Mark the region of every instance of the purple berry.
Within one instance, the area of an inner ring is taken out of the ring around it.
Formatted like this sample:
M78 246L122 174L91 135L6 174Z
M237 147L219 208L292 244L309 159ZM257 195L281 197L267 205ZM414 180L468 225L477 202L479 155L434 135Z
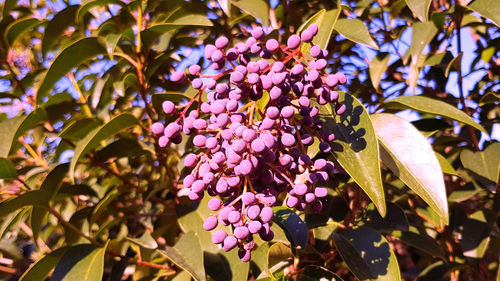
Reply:
M262 226L262 223L259 221L254 220L250 222L249 221L248 228L249 232L253 234L257 233L261 230Z
M217 228L218 222L217 217L213 216L211 216L206 219L205 220L203 224L203 228L208 231L215 229L216 226Z
M300 45L301 41L300 36L294 34L290 36L287 41L287 47L291 49L297 49Z
M168 114L172 114L175 110L175 104L173 102L169 101L164 101L162 104L162 108L165 113Z
M215 244L219 244L223 242L227 236L227 233L223 230L216 230L212 235L212 242Z
M221 208L222 204L222 201L220 199L216 198L213 198L208 201L208 205L209 209L213 211L217 211Z
M239 212L237 211L231 211L228 216L228 221L233 224L234 224L240 221L241 220L241 216Z
M184 71L177 71L171 74L171 81L174 82L181 82L185 79L185 75Z
M241 227L236 227L233 232L235 237L239 239L246 239L249 235L250 233L248 228L244 226L239 226Z
M229 251L236 247L237 243L238 242L236 237L232 236L228 236L224 239L222 249L225 251Z
M162 134L164 131L164 125L158 122L154 123L151 127L151 130L153 134L158 135Z
M269 39L266 43L266 49L270 51L271 52L276 52L279 48L279 42L275 39Z
M271 207L265 206L267 207L262 208L260 215L262 222L266 223L270 221L271 221L272 218L274 213Z

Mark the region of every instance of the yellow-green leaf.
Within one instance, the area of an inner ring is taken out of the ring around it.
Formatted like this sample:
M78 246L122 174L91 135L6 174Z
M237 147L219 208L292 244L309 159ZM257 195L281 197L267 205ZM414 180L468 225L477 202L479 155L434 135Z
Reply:
M481 131L486 132L484 128L465 113L454 106L442 101L423 96L401 96L394 99L388 101L383 104L383 107L393 109L412 109L421 112L428 113L436 115L440 115L447 118L452 119L471 126Z
M378 51L379 47L376 41L372 38L368 29L362 21L358 19L351 19L341 18L343 19L338 19L335 26L335 30L344 36L351 41L365 45Z
M428 17L429 9L431 2L431 0L405 0L407 5L413 13L419 20L423 22L427 22L428 21Z
M80 244L68 249L61 258L54 271L50 280L53 281L73 281L77 280L82 281L91 281L102 280L104 269L104 258L107 244L103 247L100 248L90 244Z

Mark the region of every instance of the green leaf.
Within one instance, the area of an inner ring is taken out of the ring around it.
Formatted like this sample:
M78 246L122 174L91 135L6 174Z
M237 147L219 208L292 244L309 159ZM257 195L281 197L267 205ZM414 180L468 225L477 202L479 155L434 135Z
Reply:
M28 270L26 270L19 280L22 281L34 281L45 280L49 274L69 248L70 247L63 247L49 253L41 258L32 265L30 267Z
M0 179L11 178L15 178L17 177L17 173L14 164L8 159L4 158L0 158Z
M360 228L350 229L345 231L340 234L336 233L333 235L336 247L344 260L353 274L360 280L395 281L401 280L400 271L396 257L389 244L385 238L373 230L367 227L358 227Z
M458 121L465 124L469 125L481 131L486 132L484 128L465 113L454 106L442 101L423 96L401 96L394 99L388 101L383 104L383 107L391 109L412 109L421 112L428 113L436 115L440 115L447 118Z
M3 10L3 18L9 17L8 16L10 11L11 11L15 8L17 4L17 0L6 0L4 1Z
M390 58L390 54L388 53L378 53L373 59L370 63L369 67L369 71L370 79L374 88L378 90L379 88L380 83L382 75L384 74L388 67L388 63Z
M382 183L379 159L379 150L375 133L372 122L366 109L358 99L348 94L339 91L339 102L343 103L346 107L345 113L341 116L335 115L332 106L320 106L320 117L324 122L325 129L334 132L336 140L331 143L333 153L337 160L341 165L353 179L364 191L374 203L382 216L386 214L385 197Z
M288 259L294 257L290 247L278 242L273 244L269 249L267 255L267 273L273 279L272 273L277 270L284 265L288 265Z
M44 32L41 46L42 46L42 54L46 55L47 53L61 37L61 36L66 29L75 22L75 17L76 13L80 6L78 5L69 6L56 14L54 16L48 23L46 27Z
M460 71L461 69L461 65L462 57L463 53L460 53L459 55L451 60L447 66L445 70L445 77L448 78L449 74L449 73L451 70Z
M149 232L145 231L140 237L136 238L126 237L126 239L138 245L147 249L156 249L158 246L157 242L155 240L151 235Z
M443 172L444 173L453 175L457 175L457 172L446 158L442 155L436 152L435 153L440 165Z
M486 104L495 103L499 103L500 101L500 93L490 92L489 92L482 96L479 102L479 105L482 106Z
M91 281L102 280L104 268L104 258L107 244L101 248L88 244L81 244L70 248L64 254L57 265L50 280L53 281L72 281L76 280L83 281Z
M496 215L485 210L481 210L473 213L456 227L456 231L460 234L460 243L464 256L476 259L482 259L486 253L490 242L491 231L496 219Z
M430 22L423 23L421 22L417 22L413 24L412 37L412 42L408 51L408 54L411 55L412 61L411 59L410 72L408 78L408 83L413 90L416 87L419 74L421 68L425 58L422 53L426 45L428 45L434 37L438 30L434 23Z
M152 102L154 107L157 112L163 112L162 107L162 103L165 101L171 101L175 103L178 103L185 100L189 100L190 98L185 95L184 94L184 93L171 92L168 92L164 93L156 93L152 95Z
M218 253L204 252L204 267L206 272L213 280L222 281L244 281L248 280L248 274L250 266L249 262L242 262L238 256L237 250L227 252L221 251ZM253 251L252 257L254 253Z
M481 176L497 184L499 178L500 156L500 143L495 142L488 146L484 151L474 152L467 149L462 151L460 155L460 159L464 167Z
M44 180L41 185L39 190L41 191L45 200L43 204L48 206L50 201L54 198L58 191L68 171L69 165L67 164L60 164L51 171ZM34 206L31 215L31 227L33 231L33 237L34 241L38 241L38 235L42 227L43 222L48 212L47 208Z
M334 30L340 14L342 9L334 9L326 11L323 9L314 15L303 25L299 28L298 33L304 29L312 23L316 23L318 27L318 31L317 35L313 39L313 44L319 46L323 49L326 49L332 36L333 30ZM301 50L304 54L308 54L311 44L302 44Z
M178 266L188 272L195 280L200 281L206 281L205 273L203 269L203 261L204 259L201 245L198 236L193 232L188 232L181 237L174 247L167 246L165 250L158 251Z
M76 15L76 22L80 24L81 23L83 23L83 18L87 12L93 8L110 4L114 4L119 5L123 7L127 7L126 6L122 1L116 0L96 0L94 1L88 1L84 3L80 6L76 6L79 7L79 8Z
M39 25L43 22L35 18L31 18L30 17L26 18L22 18L13 22L6 28L5 37L5 38L10 46L11 46L15 43L17 39L23 35L25 33L31 30L35 27Z
M337 20L335 27L336 31L344 36L351 41L365 45L378 51L379 47L376 41L372 38L368 29L362 21L358 19L349 19L343 18Z
M293 211L286 207L273 207L274 213L273 221L279 225L284 231L288 239L291 243L294 248L300 246L303 250L307 244L308 238L308 230L306 225L299 216L294 213Z
M269 26L269 7L266 1L260 0L231 0L231 4L235 6L257 19L260 20L263 26Z
M405 0L407 5L413 13L419 20L423 22L427 22L428 21L428 17L429 9L431 2L431 0Z
M410 123L398 116L391 114L373 114L371 118L381 146L381 158L384 164L410 188L414 191L437 212L446 225L449 219L446 191L443 176L439 162L431 146L422 134Z
M326 281L344 281L340 277L329 270L320 266L313 265L309 265L304 268L304 271L299 275L297 280L300 281L319 281L317 280Z
M28 206L34 206L32 205L42 206L46 202L42 192L38 190L33 190L35 191L30 191L22 194L14 198L3 201L0 205L0 218L4 217L13 212L21 208Z
M497 27L500 27L500 6L496 0L474 0L466 7L480 14L484 17L491 20Z
M71 160L70 165L70 178L74 179L74 170L79 159L100 144L100 142L115 135L122 130L139 124L138 120L131 114L127 113L122 113L111 120L100 128L95 130L91 133L87 135L84 139L77 144L74 151L75 153Z
M100 54L106 54L106 49L99 41L98 37L85 37L71 44L61 51L61 52L55 59L46 73L41 82L39 87L36 92L36 100L37 104L42 104L42 98L48 95L55 83L74 68L80 65L86 61Z

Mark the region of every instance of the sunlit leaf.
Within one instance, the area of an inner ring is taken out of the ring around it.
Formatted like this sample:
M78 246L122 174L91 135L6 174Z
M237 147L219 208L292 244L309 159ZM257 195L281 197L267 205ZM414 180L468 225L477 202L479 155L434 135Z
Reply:
M53 251L39 259L39 260L32 265L30 267L28 270L26 270L19 280L22 281L30 281L45 280L46 278L60 260L65 253L70 247L64 247Z
M446 191L442 171L437 158L430 144L420 132L407 121L398 116L390 114L374 114L371 117L376 133L381 145L381 158L384 164L410 188L414 191L437 212L446 225L449 219L448 208L446 197Z
M4 35L9 45L13 45L19 37L20 37L25 33L31 30L42 23L43 22L35 18L29 18L31 17L27 18L23 18L13 22L13 23L8 26L5 35Z
M269 24L269 7L266 1L260 0L231 0L231 4L235 6L259 20L260 20L263 26L268 26Z
M464 167L479 175L484 177L495 183L497 182L499 177L500 159L500 143L493 143L487 147L484 151L474 152L467 149L462 151L460 155L460 159Z
M495 0L475 0L470 3L467 7L473 11L478 12L482 16L490 20L498 27L500 27L500 6L499 6L497 1Z
M413 13L419 20L423 22L427 22L428 18L429 8L432 1L430 0L405 0L407 5Z
M203 253L199 239L196 234L192 232L188 232L181 237L174 247L168 247L164 250L158 251L161 253L178 266L187 271L194 279L198 281L202 281L206 280L205 275L203 268Z
M60 259L52 275L51 280L56 281L72 281L74 280L89 281L102 280L104 269L104 258L107 244L103 247L100 248L89 244L80 244L82 245L77 245L67 250Z
M342 18L337 21L335 25L335 30L344 36L351 41L365 45L373 49L378 50L379 48L377 43L371 36L369 31L365 24L361 20L357 19L348 19Z
M379 90L380 81L382 76L386 71L388 67L388 64L390 56L388 53L378 53L373 59L370 63L369 69L370 79L374 88Z
M48 23L45 30L42 41L42 54L47 54L47 53L61 37L61 36L66 29L75 22L75 15L80 6L78 5L69 6L56 14Z

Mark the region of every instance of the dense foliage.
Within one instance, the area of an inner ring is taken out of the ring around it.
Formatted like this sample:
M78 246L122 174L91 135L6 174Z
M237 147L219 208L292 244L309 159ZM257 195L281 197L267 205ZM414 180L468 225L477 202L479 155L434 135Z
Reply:
M0 38L0 278L7 280L470 280L500 280L500 147L498 136L500 73L500 2L492 0L446 2L441 0L331 1L196 0L138 1L100 0L79 2L6 0L1 3Z

